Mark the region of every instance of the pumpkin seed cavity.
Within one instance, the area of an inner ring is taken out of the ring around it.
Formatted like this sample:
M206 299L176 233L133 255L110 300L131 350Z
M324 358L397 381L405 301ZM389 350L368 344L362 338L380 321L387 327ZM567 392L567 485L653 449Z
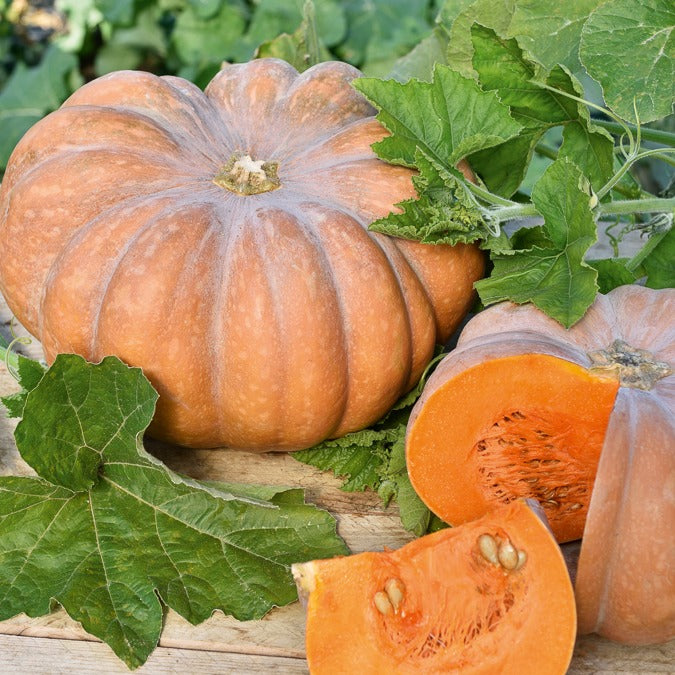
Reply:
M405 610L406 589L401 579L394 577L387 579L381 590L374 593L373 602L394 642L406 645L407 658L426 660L443 651L445 657L455 655L458 668L463 661L466 648L495 630L516 603L517 585L512 587L513 574L523 567L527 559L526 552L516 548L506 533L500 530L493 533L486 532L477 537L473 561L470 567L477 600L472 600L468 597L458 605L450 598L438 615L426 617L416 609ZM429 629L421 635L409 630L408 624L419 627L428 621ZM494 572L486 572L485 562L489 563ZM480 598L489 597L491 602L484 603Z
M475 445L473 449L478 461L478 472L484 492L494 501L507 503L519 498L533 498L538 500L544 509L550 522L568 517L578 517L587 511L590 498L589 486L593 485L593 467L581 461L570 452L568 436L574 422L557 417L554 422L544 414L532 413L515 410L495 421L484 436Z

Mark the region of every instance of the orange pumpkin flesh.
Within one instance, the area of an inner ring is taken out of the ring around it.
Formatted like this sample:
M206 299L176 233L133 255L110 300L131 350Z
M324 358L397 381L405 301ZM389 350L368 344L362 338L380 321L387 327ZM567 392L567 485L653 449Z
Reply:
M374 552L295 565L293 569L301 596L307 596L306 649L310 672L317 674L386 673L406 674L451 672L519 675L530 672L563 675L571 658L576 632L576 620L573 591L562 555L547 527L523 501L516 501L460 528L447 529L416 540L396 551Z
M464 370L435 390L410 428L407 440L407 466L415 491L423 496L428 507L446 522L456 525L475 519L496 505L517 497L533 497L540 500L558 542L570 541L581 537L606 429L618 387L616 380L594 376L579 366L548 355L525 354L486 361Z
M483 274L484 256L475 246L428 247L367 231L369 224L415 194L411 170L379 161L370 146L387 135L373 109L350 84L361 73L345 63L322 63L300 74L279 59L225 65L203 92L184 79L127 71L112 73L87 84L26 134L11 156L0 191L0 289L20 322L43 342L48 361L60 352L76 352L94 362L111 353L144 370L160 394L152 435L192 447L226 446L254 450L294 450L367 426L381 417L417 380L433 354L434 344L444 342L473 303L473 282Z

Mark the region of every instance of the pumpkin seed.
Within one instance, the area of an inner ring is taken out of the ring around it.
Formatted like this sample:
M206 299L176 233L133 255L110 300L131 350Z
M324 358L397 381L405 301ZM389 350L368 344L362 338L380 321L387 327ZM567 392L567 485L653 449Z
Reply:
M379 591L375 593L373 600L375 605L377 609L381 614L386 615L393 613L393 607L387 594L383 591Z
M516 569L520 569L525 563L527 560L527 555L525 551L523 550L518 550L517 554L518 558L517 562Z
M484 559L491 563L496 565L499 564L498 551L498 546L497 542L493 536L487 533L484 533L478 537L477 541L480 552Z
M405 595L405 586L401 580L397 578L389 578L385 584L385 592L389 600L395 611L397 612L404 599Z
M498 561L506 570L512 570L516 568L518 564L518 553L514 546L507 540L501 542L498 549Z

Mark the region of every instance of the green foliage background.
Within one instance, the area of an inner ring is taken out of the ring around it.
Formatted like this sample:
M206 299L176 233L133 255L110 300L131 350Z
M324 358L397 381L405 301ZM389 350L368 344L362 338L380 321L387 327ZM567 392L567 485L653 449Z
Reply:
M73 91L84 82L114 70L141 69L160 74L176 74L204 87L224 61L243 62L252 58L261 44L283 33L293 33L301 23L304 0L0 0L0 175L15 144L26 130L41 117L57 107ZM370 75L379 76L390 72L395 61L431 32L440 2L432 0L314 0L319 37L331 57L350 62Z

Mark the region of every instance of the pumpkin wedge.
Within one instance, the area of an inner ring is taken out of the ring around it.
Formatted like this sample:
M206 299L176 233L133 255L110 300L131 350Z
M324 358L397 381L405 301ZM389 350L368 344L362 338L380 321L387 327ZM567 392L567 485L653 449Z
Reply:
M494 510L477 521L422 537L395 551L373 552L294 565L293 571L301 597L306 603L306 651L311 674L389 673L394 674L445 673L563 675L571 659L576 633L576 619L572 587L561 552L546 525L528 504L520 500Z
M497 505L521 497L538 498L559 542L583 538L576 584L580 629L634 644L663 641L675 637L675 451L675 379L671 372L675 357L675 290L624 286L598 298L582 320L568 331L531 305L500 304L477 315L466 326L455 349L436 369L411 415L406 438L407 465L412 485L429 508L450 524L471 521Z

